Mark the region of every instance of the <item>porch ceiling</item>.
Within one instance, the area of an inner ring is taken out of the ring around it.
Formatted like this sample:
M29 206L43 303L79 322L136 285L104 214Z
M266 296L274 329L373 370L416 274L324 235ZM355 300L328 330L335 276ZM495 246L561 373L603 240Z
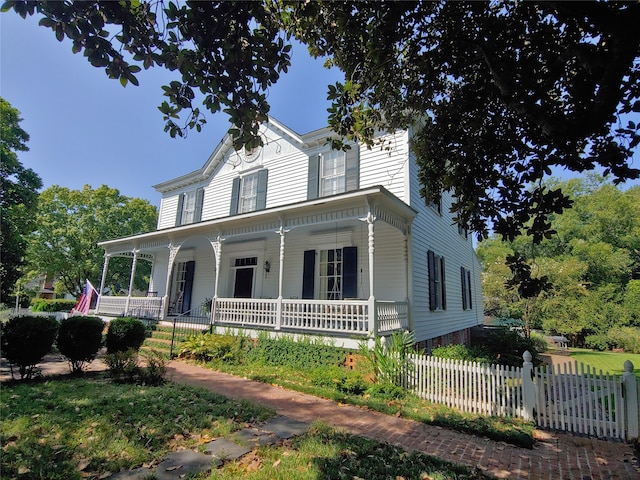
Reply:
M238 215L220 218L182 226L159 230L134 236L98 242L109 255L136 250L143 250L150 252L163 250L174 242L178 242L195 235L202 235L213 239L218 236L226 238L240 236L244 238L259 237L265 233L277 231L282 227L286 229L300 228L363 218L370 213L379 221L383 221L406 234L417 212L383 187L378 186L356 191Z

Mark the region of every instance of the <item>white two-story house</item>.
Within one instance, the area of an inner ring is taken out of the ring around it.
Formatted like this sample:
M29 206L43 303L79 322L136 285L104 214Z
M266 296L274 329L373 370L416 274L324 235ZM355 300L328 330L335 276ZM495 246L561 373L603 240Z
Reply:
M177 316L184 320L205 317L212 326L244 330L251 334L259 330L324 336L346 346L355 346L361 339L402 329L414 330L417 343L425 347L467 341L470 328L482 322L481 269L473 248L471 236L451 219L449 195L443 195L441 205L426 205L419 192L417 167L409 147L411 130L384 135L385 148L368 149L355 144L347 151L332 150L326 142L331 130L323 129L301 135L272 118L260 128L264 146L250 151L234 151L230 135L224 138L199 170L154 186L162 195L157 231L101 242L105 255L101 291L108 273L109 258L126 255L132 259L132 278L138 261L153 262L148 296L109 297L101 294L96 310L99 315L140 315L164 319Z

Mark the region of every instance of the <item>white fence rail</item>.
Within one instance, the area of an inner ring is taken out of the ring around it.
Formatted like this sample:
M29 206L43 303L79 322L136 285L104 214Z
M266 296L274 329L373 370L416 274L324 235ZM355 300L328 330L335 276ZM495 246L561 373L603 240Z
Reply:
M539 427L604 438L629 439L638 437L640 412L638 380L633 373L633 365L628 361L624 364L625 374L621 376L598 373L582 364L566 365L559 370L544 366L533 369L530 362L525 361L522 367L506 367L455 360L437 358L417 354L408 356L409 371L400 377L404 386L412 390L422 398L467 412L486 415L509 416L535 421Z

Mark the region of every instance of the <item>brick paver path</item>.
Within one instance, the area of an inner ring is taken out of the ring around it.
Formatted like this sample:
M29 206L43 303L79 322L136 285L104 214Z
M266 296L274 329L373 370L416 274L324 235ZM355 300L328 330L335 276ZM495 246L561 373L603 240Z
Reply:
M348 405L342 405L332 401L214 371L179 361L173 361L168 364L169 376L174 382L203 387L213 392L232 398L250 400L275 409L278 413L301 421L310 422L318 420L351 433L379 441L394 444L409 450L416 450L456 463L479 468L486 473L499 478L520 479L579 480L640 480L640 470L631 445L620 442L610 442L561 434L540 433L540 438L533 450L515 447L508 444L445 429Z

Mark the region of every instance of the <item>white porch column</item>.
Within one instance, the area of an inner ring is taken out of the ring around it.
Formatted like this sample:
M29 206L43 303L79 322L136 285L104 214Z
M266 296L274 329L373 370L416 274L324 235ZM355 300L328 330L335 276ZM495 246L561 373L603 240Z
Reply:
M110 256L106 253L105 253L102 273L101 280L99 288L95 311L97 313L99 313L99 309L102 295L103 293L109 261Z
M370 208L367 217L362 220L367 222L368 228L368 253L369 275L369 289L370 293L368 301L369 319L371 323L369 328L373 336L377 336L378 331L376 306L375 297L375 262L374 251L375 253L374 242L374 223L376 219Z
M169 254L167 269L167 273L165 285L165 293L163 299L163 317L168 316L169 300L169 296L171 281L171 275L173 267L174 262L177 254L180 248L181 244L176 245L172 243L168 244Z
M411 272L409 266L411 257L410 252L411 247L410 242L410 226L407 226L406 232L404 234L404 250L405 282L406 291L407 295L405 299L407 303L407 327L409 331L413 331L412 305L410 292L412 292L412 285Z
M132 290L133 289L135 273L136 269L139 250L133 250L133 255L132 266L130 275L130 279L128 293L126 301L125 310L125 315L129 315L129 308Z
M275 330L280 330L282 321L283 288L284 265L285 253L285 236L289 230L285 229L283 224L277 232L280 236L279 265L278 292L277 304L276 321Z
M211 310L210 315L211 315L210 322L211 325L215 324L216 313L220 276L221 260L222 250L222 246L225 238L218 236L214 242L211 242L214 251L215 257L215 268L214 293L212 300Z

